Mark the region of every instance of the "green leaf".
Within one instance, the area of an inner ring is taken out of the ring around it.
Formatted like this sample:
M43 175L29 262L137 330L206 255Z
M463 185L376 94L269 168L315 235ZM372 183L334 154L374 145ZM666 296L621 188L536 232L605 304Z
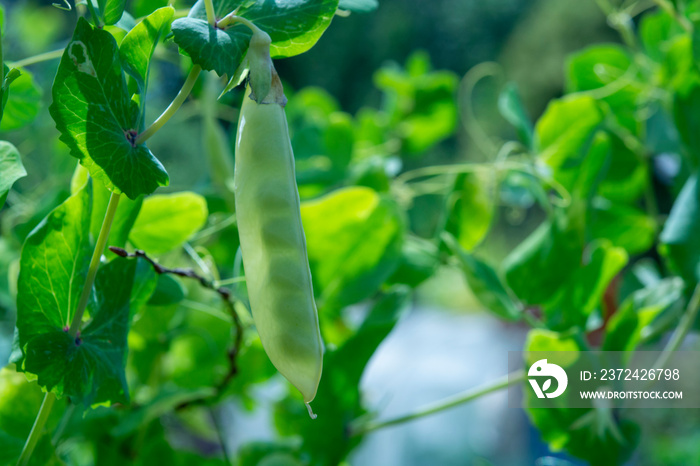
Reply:
M648 327L661 313L678 303L682 301L685 286L682 279L674 277L661 280L652 287L638 290L631 294L623 303L607 324L603 350L608 351L635 351L641 340L647 335Z
M652 247L656 236L657 225L653 218L636 208L620 204L611 203L603 199L599 198L594 200L590 223L590 231L592 238L609 240L614 245L624 248L629 255L644 253Z
M604 115L598 104L592 97L571 95L558 100L551 101L545 112L538 121L535 128L535 145L539 153L539 158L552 169L554 178L570 191L579 175L581 165L586 162L586 153L597 130L603 121Z
M407 235L402 246L401 260L398 267L389 280L390 283L406 284L412 288L418 287L418 285L432 276L440 264L439 249L433 242L411 235Z
M116 42L112 35L105 31L92 28L87 21L81 18L78 22L72 41L67 46L60 63L52 90L54 100L49 110L61 134L60 139L71 148L71 153L89 170L92 177L101 182L112 192L122 193L135 200L139 195L153 192L157 187L167 185L168 177L163 167L146 146L133 144L139 126L139 113L137 105L129 97Z
M683 33L683 29L669 14L662 10L649 13L642 16L639 27L639 33L641 41L648 55L657 62L661 62L668 48L667 42L671 39Z
M71 323L85 280L92 251L89 234L92 192L91 185L88 184L51 212L28 236L22 250L18 286L17 309L17 325L20 348L24 349L32 338L56 330L60 331Z
M160 274L158 277L157 285L148 302L149 305L156 306L164 306L176 304L183 300L185 297L185 288L177 278L167 274Z
M307 51L316 43L330 23L338 6L338 0L278 0L273 2L264 0L223 0L213 2L217 21L240 7L238 15L244 17L269 34L272 40L271 53L273 58L291 57ZM239 24L224 30L210 26L207 21L206 13L203 1L199 0L191 9L189 17L175 20L172 25L175 42L192 58L193 62L206 70L214 70L220 75L234 76L246 53L251 35L249 28Z
M528 148L532 147L533 137L533 124L528 116L523 104L516 84L510 81L499 95L498 103L498 107L501 114L516 130L521 142Z
M20 155L16 148L10 143L6 141L0 141L0 209L2 208L9 192L13 184L19 179L23 177L27 174L22 163Z
M120 20L125 9L126 4L126 0L97 0L98 6L103 18L105 25L111 25L116 23Z
M497 196L496 173L491 169L486 169L465 173L458 176L455 185L455 191L452 196L452 203L451 212L448 222L447 230L455 235L461 247L470 252L483 241L489 230L494 216L495 207L494 202Z
M339 307L358 302L373 295L381 285L396 269L399 263L403 232L403 222L394 203L380 196L369 188L351 187L337 190L319 199L302 203L301 214L307 241L308 253L315 291L319 297L319 306L330 305Z
M4 109L1 115L0 131L9 131L19 129L26 126L34 121L38 114L41 107L41 101L42 93L40 88L36 84L31 73L25 70L21 71L14 69L7 74L5 83L9 85L9 93L7 87L4 91L2 97Z
M548 222L543 224L514 249L505 260L504 266L507 283L519 299L529 305L541 304L549 301L557 290L564 285L571 274L579 266L582 255L582 241L578 232L567 227L563 221Z
M687 147L690 155L695 162L700 161L700 117L698 114L697 109L700 104L700 82L696 81L692 85L675 93L673 101L673 113L675 123L682 140Z
M122 65L125 71L135 79L139 88L140 102L145 102L146 90L148 81L150 60L160 39L167 34L174 14L174 8L166 7L157 10L137 24L126 36L122 41L119 48Z
M239 24L224 30L212 27L205 19L189 17L176 19L172 24L172 29L174 40L178 45L192 60L196 64L209 71L214 70L220 76L234 76L244 57L252 34L248 28Z
M660 249L673 271L681 276L691 286L700 280L700 228L700 184L698 180L700 174L696 173L687 180L675 201L660 237L661 244Z
M637 72L631 56L625 48L616 44L602 44L592 46L571 56L568 60L567 69L567 91L571 93L590 91L603 88L607 91L601 94L601 100L609 104L613 112L623 126L634 133L638 133L640 124L636 116L638 98L641 86L636 82Z
M374 78L375 85L386 94L384 111L389 115L390 121L402 143L402 151L408 154L421 154L439 142L453 134L457 123L457 110L455 95L459 79L454 72L443 70L433 71L428 53L420 51L414 53L408 58L404 69L395 66L386 66L376 72Z
M485 308L500 318L514 321L521 319L522 313L518 306L511 296L503 281L492 267L471 254L464 251L451 235L446 234L442 237L454 255L458 259L465 276L468 285L473 294Z
M340 0L338 7L339 9L344 10L362 13L370 12L377 9L379 5L378 0Z
M145 303L155 287L155 273L149 263L142 259L133 260L118 258L99 269L95 283L95 295L88 307L91 319L76 338L71 337L61 319L61 315L51 308L36 310L24 308L22 316L24 322L19 331L21 348L23 353L22 370L36 375L40 385L60 396L68 396L87 405L107 402L114 403L128 403L129 395L125 372L127 339L131 318L138 308Z
M553 296L553 301L545 306L544 311L547 317L547 323L550 328L565 329L576 326L583 327L589 315L601 305L602 298L609 284L627 263L628 257L624 249L612 246L608 240L599 240L588 245L582 260L582 264L574 270L566 283L558 290L548 289Z
M640 433L639 428L634 422L623 419L609 408L603 407L576 408L566 408L568 393L550 400L552 408L533 408L529 406L538 400L534 392L526 385L523 389L525 411L542 438L553 452L565 450L570 454L595 465L612 466L624 464L630 456L639 440ZM573 338L566 338L557 333L540 330L531 330L523 351L579 351L583 350Z
M619 136L609 133L610 151L608 166L604 178L600 181L599 194L612 201L623 203L633 203L638 200L650 182L648 164L645 155L627 146Z
M14 68L10 69L6 64L0 63L0 67L2 67L3 72L2 76L4 77L0 81L0 121L2 120L4 109L8 101L10 92L10 84L16 80L21 74L20 70ZM0 53L2 45L1 40L0 41Z
M172 194L150 196L145 199L129 237L129 241L139 248L150 254L162 254L179 247L204 226L208 216L207 201L201 196L192 192L181 192Z

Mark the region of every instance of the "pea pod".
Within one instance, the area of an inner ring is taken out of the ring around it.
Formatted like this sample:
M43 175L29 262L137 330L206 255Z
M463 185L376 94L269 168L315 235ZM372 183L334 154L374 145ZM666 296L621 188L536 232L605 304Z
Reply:
M295 178L294 161L283 104L277 103L284 100L280 82L275 73L273 80L273 89L262 104L252 99L250 86L246 92L239 119L236 146L234 180L235 200L241 248L250 303L255 323L265 350L274 365L302 394L307 405L315 397L322 370L322 346L303 229L301 221L299 196Z

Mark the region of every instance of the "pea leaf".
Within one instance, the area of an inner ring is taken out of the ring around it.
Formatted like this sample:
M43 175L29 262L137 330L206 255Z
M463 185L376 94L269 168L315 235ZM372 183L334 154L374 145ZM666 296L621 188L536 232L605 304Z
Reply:
M553 452L565 450L570 454L596 465L609 466L624 464L631 454L639 440L640 430L636 423L621 418L608 407L594 407L592 402L590 408L566 408L567 397L571 395L566 392L561 396L551 399L551 408L534 408L530 406L538 400L533 390L526 386L524 390L524 408L531 422L539 431L542 438ZM523 351L583 351L573 338L567 338L553 332L538 330L531 330Z
M674 277L661 280L653 286L648 288L643 288L634 292L623 302L618 310L612 317L608 323L604 343L602 349L606 351L634 351L639 344L648 328L655 318L667 309L682 301L684 286L683 280L678 277Z
M185 289L184 287L177 278L167 274L162 274L158 276L157 285L153 293L148 302L149 305L156 306L166 306L178 303L184 299L185 295Z
M661 62L668 49L667 42L671 39L679 35L683 34L683 28L667 12L661 10L649 13L642 16L639 27L639 35L642 43L648 55L657 62Z
M338 0L278 0L273 2L264 0L223 0L213 2L217 21L240 7L238 15L244 17L269 34L272 40L271 51L273 58L294 56L309 50L317 41L331 22L338 5ZM206 70L214 70L220 75L234 76L246 53L251 34L247 27L238 24L224 30L209 26L203 1L199 0L192 8L188 17L175 20L172 26L175 41L184 52L192 58L193 62Z
M172 194L151 196L145 199L129 237L129 241L139 248L153 254L161 254L179 247L195 233L205 225L208 216L207 201L201 196L192 192L181 192Z
M526 112L516 85L512 82L507 84L499 96L498 103L498 107L501 114L516 130L519 138L526 147L532 147L533 135L533 126Z
M16 148L10 143L6 141L0 141L0 209L2 208L9 192L13 184L19 179L23 177L27 174L22 163L20 155Z
M399 262L402 241L403 223L395 205L369 188L352 187L340 189L319 199L302 203L301 214L307 241L308 253L315 291L320 297L320 305L342 306L358 302L373 295L396 268Z
M571 56L567 64L567 90L572 93L576 92L589 91L606 87L606 91L601 99L609 105L620 123L634 133L638 133L640 124L636 116L638 96L640 92L640 85L636 82L637 72L631 56L623 46L615 44L604 44L592 46Z
M20 71L16 69L12 69L6 76L5 83L7 85L3 91L2 98L4 110L0 114L1 119L0 124L0 131L9 131L19 129L33 122L37 116L41 107L41 101L42 93L40 88L36 84L31 73L25 70Z
M553 296L553 300L544 306L544 311L547 317L547 323L550 328L567 329L576 326L583 327L588 317L595 309L599 307L604 293L609 284L627 263L628 257L623 248L614 247L608 240L599 240L588 245L582 260L582 264L574 270L566 282L558 290L552 289L548 290Z
M116 23L120 20L125 9L126 4L126 0L97 0L98 6L103 18L105 25L112 25Z
M433 70L429 56L424 52L415 52L406 60L405 69L394 66L386 66L376 72L374 77L375 85L386 94L385 109L402 143L402 151L407 154L421 154L439 142L453 134L457 121L457 107L455 101L455 93L458 83L458 78L454 72L443 70Z
M390 278L390 283L405 284L413 288L417 287L418 285L432 276L440 264L439 249L433 242L414 236L410 235L405 238L402 247L401 259L398 267L394 273Z
M98 29L93 29L85 19L80 18L72 38L62 57L52 89L54 100L49 110L61 134L60 138L88 170L93 178L100 181L112 192L123 193L135 200L139 195L153 192L157 187L168 185L168 176L164 168L145 145L135 145L134 140L138 130L139 114L138 107L129 97L116 42L111 33Z
M554 178L570 191L578 178L581 165L585 163L587 150L596 131L603 121L604 115L597 102L592 97L572 95L551 102L542 116L538 121L535 128L535 145L539 153L539 158L552 169Z
M572 229L561 220L544 223L513 250L506 259L504 264L506 279L509 286L520 300L530 305L541 304L550 300L557 289L565 284L572 272L579 266L582 252L582 240L578 232Z
M675 201L660 237L661 245L660 249L673 270L686 280L688 284L697 283L700 279L700 237L698 233L700 229L700 184L698 180L700 173L696 173L687 180Z
M590 232L592 237L598 239L606 239L616 246L623 247L630 255L644 253L653 245L657 229L657 225L653 218L647 215L639 209L621 204L611 203L599 198L594 200L590 223Z
M37 375L39 385L61 396L68 396L87 405L108 402L128 402L129 396L125 373L127 338L131 318L136 311L148 298L155 287L156 277L151 265L142 259L134 260L117 258L98 271L95 283L95 295L88 308L92 319L84 328L77 338L72 338L61 324L60 316L48 309L44 312L24 309L25 317L31 316L34 326L25 329L24 344L20 332L20 343L23 353L22 370Z
M2 67L3 73L3 77L0 83L0 122L3 116L5 106L9 98L10 91L10 84L18 78L21 74L20 70L15 68L11 69L4 63L0 63L0 67ZM0 41L0 52L2 46L1 39Z
M346 10L356 12L364 13L372 11L378 8L379 5L378 0L340 0L338 8L342 10Z
M155 285L155 277L149 264L145 263L115 261L99 270L95 285L95 295L87 308L92 319L76 340L67 334L83 287L92 250L88 234L91 215L91 184L87 185L58 207L27 237L20 261L20 274L18 285L17 352L13 355L19 369L37 378L39 385L61 396L69 396L89 404L107 401L125 401L128 395L124 375L126 335L130 317L130 304L137 306L147 298Z
M459 262L463 271L468 285L474 295L487 310L504 319L515 321L521 319L522 313L511 296L503 281L492 267L471 254L465 252L451 235L445 234L443 239Z
M680 90L675 93L673 103L673 112L675 123L682 140L689 150L689 154L696 161L700 160L700 117L698 117L696 110L700 104L700 82L696 82L688 88Z
M150 60L160 39L167 33L175 10L171 7L165 7L157 10L137 24L126 36L120 44L120 56L124 70L135 79L139 88L140 102L145 102L146 90L148 81Z
M91 185L87 184L55 209L30 233L26 240L21 254L17 304L17 325L20 347L24 354L24 349L30 340L36 336L62 329L71 323L85 279L92 251L89 236L92 191Z
M452 197L452 206L447 228L450 233L454 234L462 248L469 252L481 243L490 229L495 210L494 201L496 197L496 174L491 170L478 170L473 172L461 174L455 183L455 191Z

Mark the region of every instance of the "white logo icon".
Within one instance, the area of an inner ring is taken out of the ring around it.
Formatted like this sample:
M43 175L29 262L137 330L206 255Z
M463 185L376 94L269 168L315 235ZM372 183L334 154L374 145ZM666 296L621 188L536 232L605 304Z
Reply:
M568 382L568 378L566 373L560 366L551 363L547 363L547 359L542 359L534 363L530 368L528 372L528 377L550 377L544 383L541 388L535 379L530 378L529 381L538 398L555 398L561 395L566 389ZM551 386L552 378L556 379L557 383L557 389L550 393L546 392Z

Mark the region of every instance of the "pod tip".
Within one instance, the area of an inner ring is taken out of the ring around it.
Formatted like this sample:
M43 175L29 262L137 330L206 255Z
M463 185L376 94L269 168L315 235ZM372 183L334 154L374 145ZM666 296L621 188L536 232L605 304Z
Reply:
M307 402L305 402L309 415L312 420L317 418L317 416L313 411L309 403Z

